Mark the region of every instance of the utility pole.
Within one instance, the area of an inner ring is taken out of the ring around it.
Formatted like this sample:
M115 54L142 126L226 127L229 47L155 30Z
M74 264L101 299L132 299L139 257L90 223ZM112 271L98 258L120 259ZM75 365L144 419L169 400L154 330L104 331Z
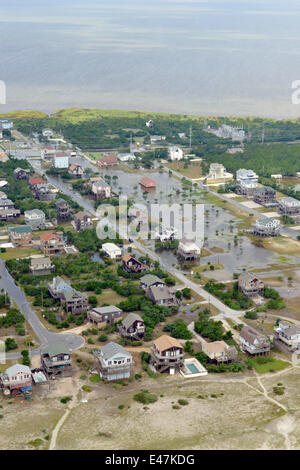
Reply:
M192 128L190 125L189 134L189 144L191 150L192 148Z

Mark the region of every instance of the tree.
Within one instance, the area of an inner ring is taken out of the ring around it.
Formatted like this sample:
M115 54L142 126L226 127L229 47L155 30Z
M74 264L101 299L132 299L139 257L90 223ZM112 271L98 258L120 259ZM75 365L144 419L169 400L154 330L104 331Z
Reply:
M93 308L97 306L98 302L98 300L96 296L94 295L90 295L88 298L88 302Z
M11 350L19 348L18 347L18 346L14 339L12 338L7 338L5 341L5 348L6 352Z

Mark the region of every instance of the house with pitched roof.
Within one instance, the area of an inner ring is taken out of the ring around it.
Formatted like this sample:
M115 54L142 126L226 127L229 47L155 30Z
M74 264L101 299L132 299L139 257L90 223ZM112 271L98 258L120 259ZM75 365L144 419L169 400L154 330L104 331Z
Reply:
M74 163L72 163L69 167L68 171L69 175L73 178L82 178L84 173L84 171L80 164Z
M0 379L3 390L4 395L8 395L12 394L13 395L19 393L29 393L32 389L32 377L30 368L28 366L17 363L5 370L4 374L0 376Z
M122 337L132 340L139 340L143 338L145 333L145 325L143 320L140 315L139 315L135 313L129 313L122 321L122 322L119 327L119 331Z
M31 274L36 275L34 276L46 275L50 274L55 271L55 267L56 266L52 265L50 258L46 257L40 257L38 258L32 258L31 261L30 270Z
M238 289L244 294L248 297L254 297L252 296L262 295L264 290L264 282L256 276L253 274L245 271L241 273L238 279Z
M60 231L56 234L52 233L44 234L40 236L41 244L41 251L47 256L56 255L61 254L65 252L65 246L63 238L63 235Z
M33 230L42 228L45 226L46 218L45 214L42 210L38 209L32 209L34 210L29 210L24 212L25 223L31 226Z
M145 176L140 179L139 183L142 188L147 191L148 190L157 188L156 187L156 182L150 178L146 176Z
M240 332L240 336L239 338L241 349L251 355L264 355L270 353L270 342L266 336L258 332L253 328L249 326L244 326Z
M101 167L107 167L114 166L119 164L118 159L113 155L106 155L101 159L97 161L97 165Z
M123 255L122 260L122 266L125 271L129 273L140 273L147 270L148 268L147 266L139 261L135 258L129 253L127 253Z
M9 233L10 241L16 246L27 246L32 244L32 230L31 226L23 225L22 226L12 227L9 229Z
M280 320L278 324L274 329L274 341L276 346L284 352L288 353L296 351L299 351L300 347L300 327L287 321Z
M222 340L221 341L207 342L202 342L202 350L212 361L216 361L217 363L226 362L231 362L237 360L237 351L234 346L230 346Z
M179 301L166 285L159 285L157 286L153 285L148 289L147 294L150 299L154 304L168 307L177 306L179 303Z
M80 314L88 310L88 300L86 294L78 291L72 288L69 283L65 281L59 276L53 278L52 282L48 283L48 289L51 296L56 300L60 300L66 311L66 312L70 312L73 314Z
M163 335L155 340L151 350L150 364L155 371L160 372L168 372L172 375L179 371L184 365L184 352L182 344L176 339L168 335Z
M15 169L13 173L15 180L19 181L20 180L28 180L30 176L30 170L28 169L24 169L19 167Z
M98 368L100 377L105 380L109 381L113 381L125 379L129 379L130 377L133 361L131 353L124 348L120 345L114 342L109 342L99 351L93 351L96 357L98 362Z
M80 211L74 215L74 224L77 231L83 230L86 229L93 228L93 221L91 215L88 214L88 213Z
M68 376L72 375L72 361L71 357L70 352L67 346L63 344L51 344L41 350L41 364L43 369L47 376L59 375Z
M58 219L62 220L66 220L73 216L73 211L71 207L68 202L64 199L63 198L59 198L55 203L55 207L57 212L57 215Z
M150 274L146 274L140 278L140 287L146 292L148 292L149 288L154 286L158 287L159 286L164 286L165 284L165 282L157 276L155 275Z

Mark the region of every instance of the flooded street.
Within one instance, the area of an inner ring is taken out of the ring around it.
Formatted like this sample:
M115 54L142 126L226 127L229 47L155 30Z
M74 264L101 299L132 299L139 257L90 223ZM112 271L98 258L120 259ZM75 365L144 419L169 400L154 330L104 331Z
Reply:
M263 247L255 246L251 239L243 235L239 235L239 226L240 220L225 209L209 204L205 204L204 233L204 242L203 246L206 256L202 256L199 261L191 265L187 272L194 267L209 264L223 264L225 272L231 275L244 269L248 271L262 270L274 265L283 264L282 258L275 253ZM179 203L205 203L205 195L199 189L189 188L183 191L182 182L166 173L144 171L128 173L122 170L105 169L101 170L82 157L72 158L72 162L80 163L85 168L90 168L95 172L99 172L102 177L108 176L113 192L132 198L136 202L148 205L152 203L168 204ZM85 198L73 190L71 184L55 177L47 176L49 182L70 196L86 210L95 214L94 204L93 200ZM163 250L157 253L166 264L170 266L178 265L179 261L175 253L169 250ZM146 193L138 183L142 176L147 176L156 182L157 188ZM293 256L284 256L284 266L299 264L299 259ZM30 162L38 172L44 172L40 161L32 160ZM146 247L154 250L155 240L148 240L144 242Z

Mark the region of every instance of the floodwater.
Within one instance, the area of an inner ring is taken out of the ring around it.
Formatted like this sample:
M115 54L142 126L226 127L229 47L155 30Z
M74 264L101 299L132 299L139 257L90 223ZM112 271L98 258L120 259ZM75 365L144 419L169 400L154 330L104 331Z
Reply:
M181 182L174 177L170 177L167 173L152 172L127 173L121 170L109 170L100 171L101 176L110 175L112 188L115 193L125 195L141 203L188 203L194 200L198 203L205 203L204 209L205 213L204 222L204 248L211 253L190 266L210 264L223 264L224 270L230 273L239 272L244 269L249 271L257 269L261 270L274 265L283 264L281 259L277 254L262 247L255 246L250 238L238 235L240 220L224 209L210 204L206 204L203 193L198 189L195 193L193 189L191 195L189 190L183 192ZM94 201L82 197L72 189L69 183L63 181L59 178L49 177L49 181L60 189L68 192L71 197L87 210L94 210ZM142 176L148 176L157 183L156 189L145 193L141 188L138 182ZM158 253L163 261L170 266L179 262L173 251L163 250ZM292 256L285 256L283 265L299 264L299 259ZM97 171L96 167L82 159L77 157L76 161ZM144 242L149 247L154 247L154 239ZM33 161L36 168L40 169L40 162ZM213 253L211 249L219 249ZM114 180L112 176L119 176ZM182 196L185 192L186 197Z

